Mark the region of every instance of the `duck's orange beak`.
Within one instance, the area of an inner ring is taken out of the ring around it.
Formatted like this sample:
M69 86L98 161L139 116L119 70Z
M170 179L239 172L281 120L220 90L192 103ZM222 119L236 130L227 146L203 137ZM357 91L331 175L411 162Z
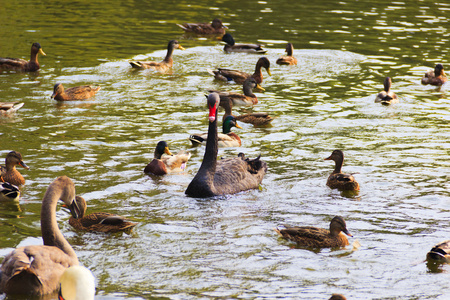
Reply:
M46 56L46 55L42 49L43 48L40 48L38 53L44 56Z

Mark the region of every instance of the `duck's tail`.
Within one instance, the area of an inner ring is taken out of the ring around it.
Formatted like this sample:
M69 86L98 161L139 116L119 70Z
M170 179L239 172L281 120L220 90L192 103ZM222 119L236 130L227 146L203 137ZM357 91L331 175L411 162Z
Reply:
M192 143L193 146L197 146L201 144L205 141L205 139L197 135L191 135L189 138L189 139Z
M143 68L142 64L138 61L131 61L129 62L132 67L135 68L141 69Z

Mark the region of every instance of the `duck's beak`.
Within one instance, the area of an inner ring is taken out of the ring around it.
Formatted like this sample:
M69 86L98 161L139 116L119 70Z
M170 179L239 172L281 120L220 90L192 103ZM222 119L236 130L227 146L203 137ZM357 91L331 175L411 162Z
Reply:
M183 50L185 50L185 48L180 45L178 45L178 49Z
M44 56L46 56L46 55L42 49L43 48L40 48L38 53Z
M29 169L30 169L22 160L21 162L20 160L19 165L28 170Z
M353 237L347 229L344 229L343 232L347 235L351 237Z
M264 92L266 90L258 84L256 85L256 89L258 89L260 91Z
M268 68L266 69L268 74L271 76L272 76L270 70L270 68Z
M70 211L72 216L76 219L78 218L78 217L81 213L79 208L75 199L74 198L70 206L68 207Z
M332 156L330 156L324 159L325 160L332 160Z
M241 126L236 123L235 122L235 127L241 129L243 129Z
M164 153L169 155L173 155L170 151L168 147L165 147L164 152Z

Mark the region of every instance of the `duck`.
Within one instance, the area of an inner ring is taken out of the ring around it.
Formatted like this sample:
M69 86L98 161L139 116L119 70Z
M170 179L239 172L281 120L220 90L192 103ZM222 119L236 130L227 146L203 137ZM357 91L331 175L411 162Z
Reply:
M124 231L128 232L132 230L133 227L138 224L126 220L124 217L114 214L101 212L93 213L86 215L87 206L86 202L84 198L80 196L76 196L75 199L77 206L79 210L77 217L71 216L69 220L69 224L73 227L78 230L85 231L92 231L99 232L112 233Z
M217 93L219 96L222 102L231 100L234 106L251 106L257 104L258 100L255 94L254 95L252 90L256 88L264 92L264 89L258 84L257 84L255 78L249 77L243 84L243 90L244 94L234 92L230 92L211 90L207 91L210 93Z
M191 155L190 153L183 150L178 153L179 154L173 155L170 151L167 142L163 141L158 142L154 152L154 157L152 161L144 168L144 173L148 174L159 175L164 175L169 173L180 172L185 170L187 162L190 159ZM170 156L161 156L165 154Z
M21 153L15 151L11 151L6 155L5 162L5 166L0 166L0 182L7 182L16 186L21 186L25 184L25 179L21 174L16 168L17 164L18 165L28 170L30 169L23 161Z
M171 68L173 64L173 60L172 57L174 49L186 50L182 47L177 40L171 40L168 44L167 52L166 56L163 61L159 62L149 61L129 61L130 65L134 68L141 69L151 69L162 72L166 71L170 68Z
M182 28L185 32L203 35L224 35L227 28L222 22L220 19L216 18L214 19L213 19L211 23L191 23L175 24L178 26Z
M56 216L56 210L57 204L60 199L65 203L74 217L77 217L78 210L75 200L75 187L73 182L68 176L61 176L56 179L50 184L45 193L42 201L41 212L41 231L44 245L31 245L17 248L10 253L6 255L0 269L0 293L13 294L20 294L30 296L38 296L48 294L56 291L59 287L59 281L66 268L79 264L77 256L74 250L62 234L58 226Z
M6 201L4 200L14 201L18 200L20 196L20 191L18 187L14 185L7 182L0 182L0 201Z
M293 55L294 48L292 43L288 43L285 50L287 54L286 56L283 56L277 59L276 63L280 65L297 65L297 60Z
M24 103L16 102L0 102L0 116L8 116L14 113L24 105Z
M262 57L258 59L255 67L255 71L252 76L248 73L242 71L220 68L216 70L209 70L210 74L211 74L218 80L229 82L229 81L233 81L237 84L243 84L247 78L252 77L254 78L257 84L261 84L263 80L263 76L261 68L264 67L269 75L271 75L270 68L270 61L266 57Z
M257 54L263 54L267 52L267 50L263 49L261 44L235 44L234 38L233 38L231 34L227 33L222 36L222 41L226 43L224 47L224 51L227 53L236 52L250 53Z
M446 241L436 244L427 254L427 260L431 262L434 262L445 263L450 261L450 240L446 240Z
M347 229L345 220L340 216L336 216L331 220L329 230L313 227L293 227L285 225L283 229L275 228L275 231L284 238L296 242L298 246L316 248L329 248L344 247L349 245L348 239L343 233L351 237L352 236Z
M65 270L60 280L60 286L58 294L58 300L94 300L95 294L95 278L91 271L85 267L81 266L71 266Z
M346 297L344 295L340 294L332 294L332 296L328 299L331 300L346 300Z
M231 131L231 128L234 127L242 129L241 125L238 125L234 116L229 115L224 118L223 123L223 129L222 133L218 133L218 147L241 147L241 140L239 136ZM193 147L199 145L206 141L208 137L208 133L204 133L202 134L192 135L188 138L192 143Z
M264 112L253 113L245 114L237 115L239 116L232 115L232 111L233 103L231 99L228 99L228 101L225 100L220 102L220 106L224 108L225 112L223 116L223 121L229 116L234 116L236 120L240 121L240 122L253 124L255 126L265 126L270 124L274 118L269 115L268 113Z
M54 91L50 98L60 101L67 101L84 100L89 98L95 95L101 88L100 86L96 86L96 87L89 85L80 86L68 88L66 91L64 87L61 83L56 83L54 86Z
M397 96L391 89L392 82L390 77L386 77L384 81L384 90L379 93L378 94L375 99L375 103L380 103L384 105L394 104L399 102L399 100Z
M443 65L439 63L438 65L437 63L434 70L428 70L423 77L421 81L421 83L425 85L429 84L431 85L440 86L444 84L444 83L448 81L448 79L444 71L444 69Z
M343 173L341 171L344 159L344 153L340 150L334 150L331 155L324 160L331 160L335 161L335 169L328 178L326 185L333 189L337 189L342 191L347 190L352 191L356 191L360 189L360 187L358 183L352 175Z
M36 42L32 44L31 49L30 62L23 59L17 58L0 58L0 70L9 70L29 72L34 72L39 70L40 66L38 60L38 54L46 56L40 44Z
M216 93L210 93L207 100L209 111L209 117L208 136L206 144L205 152L202 163L197 173L187 187L185 194L192 197L204 198L228 194L233 194L252 189L258 189L267 171L267 166L266 162L260 159L260 156L254 159L246 158L242 152L236 157L218 160L217 161L218 147L217 120L217 114L220 101L220 96Z

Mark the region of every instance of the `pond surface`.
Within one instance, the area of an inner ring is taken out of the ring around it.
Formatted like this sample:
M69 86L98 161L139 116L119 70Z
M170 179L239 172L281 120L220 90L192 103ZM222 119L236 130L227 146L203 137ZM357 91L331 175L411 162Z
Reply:
M449 4L426 1L407 2L363 1L201 1L194 4L188 1L78 1L72 3L0 0L1 26L0 56L29 58L30 45L37 40L48 55L40 58L41 70L38 74L0 73L0 101L21 101L26 104L11 118L0 118L0 158L12 150L20 151L31 170L20 169L26 180L19 203L0 203L0 254L1 258L17 246L40 243L40 205L45 190L56 177L66 174L75 181L77 192L88 201L88 212L102 211L120 214L139 223L131 234L99 234L78 232L68 225L69 211L58 206L59 226L76 251L81 264L91 269L97 279L97 299L328 299L332 293L342 293L349 299L450 299L450 265L431 270L424 261L426 253L435 244L449 238L450 104L448 89L420 85L422 74L439 62L449 69ZM216 82L206 69L225 67L253 72L258 55L224 54L218 40L185 36L176 23L206 21L220 16L237 42L258 42L265 44L273 76L264 75L264 93L256 93L260 102L252 108L235 108L235 113L266 111L275 117L272 127L256 128L246 123L234 131L242 138L242 147L220 149L219 156L228 157L243 152L251 158L261 154L269 168L260 189L212 199L186 198L184 191L201 164L205 147L192 148L187 136L207 130L207 113L204 94L209 89L241 91L240 86ZM278 237L273 228L281 224L308 225L326 228L334 215L343 216L352 235L350 243L360 242L361 247L314 251L295 248L293 244ZM167 141L172 152L187 149L192 153L186 173L157 177L143 175L144 166L152 159L154 148L159 140ZM345 151L344 171L354 174L362 188L357 196L347 197L324 185L334 163L324 160L335 148ZM168 74L131 70L128 61L135 59L163 59L170 39L177 39L187 51L175 50L173 69ZM69 87L88 83L103 87L91 100L59 104L49 98L57 81ZM385 107L373 102L386 76L390 76L401 103ZM294 44L298 66L277 66L274 61L283 54L287 40Z

